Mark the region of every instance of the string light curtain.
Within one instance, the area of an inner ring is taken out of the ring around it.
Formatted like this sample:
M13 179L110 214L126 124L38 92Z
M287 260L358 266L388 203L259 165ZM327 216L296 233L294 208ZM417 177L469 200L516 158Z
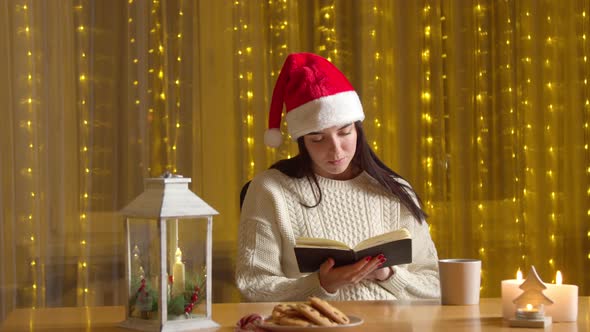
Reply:
M284 145L273 151L262 143L273 85L286 55L292 52L315 52L333 61L351 80L361 97L366 115L364 126L370 144L386 163L410 181L422 198L440 257L471 257L483 259L482 296L499 296L500 281L534 265L547 282L561 269L566 283L579 284L582 296L590 292L586 271L590 270L590 128L589 54L590 4L584 0L463 1L419 0L215 1L157 0L101 1L85 0L60 1L12 0L0 2L0 91L5 121L0 121L0 261L0 319L17 307L124 304L117 289L122 286L122 229L116 211L143 190L143 177L157 176L167 170L193 177L193 188L221 213L214 227L214 302L240 300L232 282L239 213L238 196L240 186L278 159L292 157L298 149L285 133Z
M185 1L103 1L78 0L55 2L20 0L0 3L0 71L5 79L1 83L4 121L2 121L1 148L0 241L0 318L4 318L14 307L37 308L48 306L78 306L122 304L124 240L118 210L143 189L143 178L160 175L165 170L191 172L193 158L177 158L178 151L190 157L192 148L193 87L191 64L183 65L183 56L193 59L193 24L184 20L185 11L191 17L196 9Z

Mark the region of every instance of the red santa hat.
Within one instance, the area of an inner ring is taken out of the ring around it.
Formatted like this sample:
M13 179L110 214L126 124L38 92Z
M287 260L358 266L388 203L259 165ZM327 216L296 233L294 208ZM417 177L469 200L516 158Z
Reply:
M360 99L352 86L345 76L334 65L324 58L314 54L306 53L295 53L288 56L284 63L274 88L269 115L269 127L264 136L264 143L271 148L280 146L282 139L280 128L283 105L284 103L286 108L286 120L289 134L294 141L306 134L319 131L334 126L339 126L363 120L364 115Z

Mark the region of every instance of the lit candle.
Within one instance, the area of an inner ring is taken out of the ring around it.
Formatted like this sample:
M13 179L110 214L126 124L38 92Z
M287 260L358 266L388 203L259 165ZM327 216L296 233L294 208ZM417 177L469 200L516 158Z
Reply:
M172 294L174 295L183 294L185 287L185 267L182 261L182 255L181 250L177 247L175 255L175 262L173 268L173 279Z
M516 275L516 279L501 280L501 293L502 303L503 319L510 319L515 317L516 308L516 304L513 303L513 300L517 298L523 291L519 287L523 282L523 277L522 273L519 268Z
M532 304L526 304L526 306L522 308L517 308L516 312L516 316L520 318L521 319L543 319L543 312L539 311L539 309L534 307Z
M561 272L557 271L555 280L557 284L544 284L548 287L544 292L547 297L554 301L554 303L546 307L546 316L551 316L554 322L569 322L577 320L578 308L578 286L574 285L563 284Z

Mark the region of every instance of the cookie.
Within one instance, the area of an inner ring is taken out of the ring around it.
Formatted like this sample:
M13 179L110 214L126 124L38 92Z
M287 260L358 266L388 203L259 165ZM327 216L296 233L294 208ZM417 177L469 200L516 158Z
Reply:
M350 319L341 311L326 301L317 297L313 296L308 298L310 302L312 307L319 311L320 313L339 324L346 324L350 323Z
M279 319L275 321L278 325L287 326L309 327L313 326L313 324L309 321L302 318L295 317L289 316L283 316L279 318Z
M293 304L277 304L273 309L271 316L276 320L281 317L288 316L292 317L295 316L301 316L299 312L295 307Z
M304 303L297 304L297 309L299 312L313 323L317 325L324 326L333 326L338 324L331 321L331 320L309 305Z

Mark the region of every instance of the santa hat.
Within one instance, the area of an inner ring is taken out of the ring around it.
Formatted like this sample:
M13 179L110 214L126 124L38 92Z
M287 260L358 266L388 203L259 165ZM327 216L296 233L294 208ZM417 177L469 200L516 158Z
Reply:
M280 146L282 139L280 128L283 104L286 106L286 119L289 133L294 141L306 134L319 131L334 126L339 126L363 120L364 115L360 99L352 86L345 76L334 65L324 58L314 54L306 53L295 53L288 56L284 63L274 88L269 115L269 127L264 136L264 143L271 148Z

